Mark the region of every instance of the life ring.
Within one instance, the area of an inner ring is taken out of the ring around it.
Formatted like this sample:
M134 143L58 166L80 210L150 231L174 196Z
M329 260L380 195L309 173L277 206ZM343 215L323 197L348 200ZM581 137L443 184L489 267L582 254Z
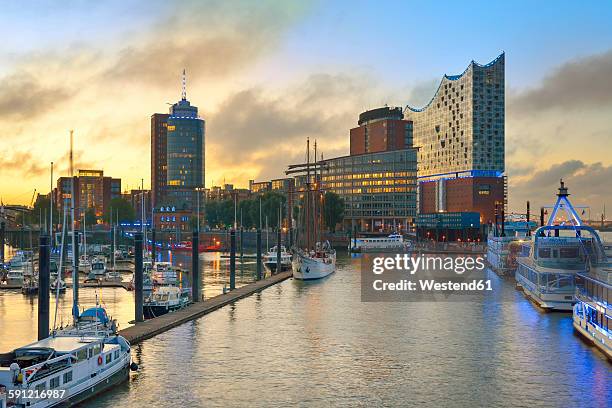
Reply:
M99 356L98 359L98 365L102 365L103 360L101 356Z

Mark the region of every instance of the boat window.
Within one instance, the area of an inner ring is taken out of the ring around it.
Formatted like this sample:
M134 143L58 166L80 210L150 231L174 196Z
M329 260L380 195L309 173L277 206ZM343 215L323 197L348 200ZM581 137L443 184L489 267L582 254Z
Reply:
M579 254L579 249L576 247L570 247L568 248L560 248L559 251L559 257L562 258L578 258Z
M50 389L58 388L60 385L60 378L58 375L57 377L51 378L49 382L49 385Z
M100 353L101 346L99 345L101 344L96 344L93 348L93 355L96 355Z
M73 377L72 371L69 371L63 374L63 384L66 384L72 381L72 375Z
M77 351L77 360L80 361L86 360L88 358L87 349L84 348Z
M550 258L551 256L551 249L549 248L539 248L538 251L538 258Z
M112 353L108 353L106 356L106 364L109 364L112 360Z
M40 394L40 392L46 390L46 382L44 381L35 386L35 390Z
M116 350L114 353L114 357L115 359L119 358L119 350Z

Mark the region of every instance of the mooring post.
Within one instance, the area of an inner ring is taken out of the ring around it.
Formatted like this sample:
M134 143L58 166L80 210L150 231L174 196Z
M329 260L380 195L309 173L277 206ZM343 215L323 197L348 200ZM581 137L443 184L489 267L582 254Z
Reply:
M258 281L262 279L262 240L261 229L258 228L257 231L257 279Z
M155 228L152 228L151 232L151 236L152 246L151 253L152 261L155 262L156 260L156 232Z
M526 210L527 232L527 236L531 236L530 221L530 203L531 202L527 201Z
M540 226L544 226L544 209L545 208L541 207L540 216Z
M192 299L194 302L198 302L201 300L200 285L200 277L199 254L199 231L195 230L194 229L192 237Z
M110 257L110 261L112 262L115 256L115 250L116 252L115 243L115 231L114 227L111 222L110 231L110 242L111 248ZM114 267L115 267L114 263L113 266Z
M230 233L230 290L235 290L235 284L236 262L236 232L233 228Z
M50 265L50 255L49 236L45 234L41 234L39 237L39 279L38 302L38 340L46 339L49 335L49 317Z
M293 227L289 228L289 246L288 248L290 251L292 247L293 249Z
M6 232L5 227L5 223L4 221L0 221L0 263L4 264L5 258L5 236Z
M75 248L73 248L73 259L75 260L72 265L76 265L76 274L72 275L77 277L78 279L79 273L80 254L79 247L80 232L78 231L74 231L75 236L74 240L75 244Z
M280 273L282 268L281 261L281 229L279 225L277 233L277 256L276 269L276 273Z
M243 258L244 252L244 248L243 244L244 238L244 229L241 225L240 232L240 255L241 263Z
M135 264L135 313L135 321L140 322L144 321L143 308L144 297L143 290L143 236L142 232L136 232L134 236L135 258L134 256Z

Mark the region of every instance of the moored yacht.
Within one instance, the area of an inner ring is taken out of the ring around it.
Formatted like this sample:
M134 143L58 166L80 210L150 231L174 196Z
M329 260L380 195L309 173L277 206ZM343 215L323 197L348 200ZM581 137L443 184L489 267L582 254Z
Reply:
M322 244L317 242L314 251L307 252L301 249L296 251L293 261L293 278L301 280L311 280L323 278L335 272L336 264L336 252L331 247L328 240Z
M6 274L6 281L7 285L12 286L17 286L21 287L23 285L24 281L24 277L22 269L9 269Z
M277 246L273 246L264 256L263 263L270 271L275 272L279 271L277 267L278 253ZM292 262L291 259L291 254L287 251L285 247L281 245L280 248L280 260L281 264L280 271L285 271L291 269Z
M157 262L153 265L152 276L153 282L158 285L165 285L178 284L178 273L176 269L172 265L170 262Z
M177 286L158 286L149 297L146 298L143 305L143 310L145 318L150 319L181 309L189 304L189 290L182 289Z
M487 239L487 248L486 261L493 271L502 276L514 276L517 266L517 259L520 255L522 246L531 240L530 231L530 225L526 222L507 222L503 221L503 228L494 227L490 229Z

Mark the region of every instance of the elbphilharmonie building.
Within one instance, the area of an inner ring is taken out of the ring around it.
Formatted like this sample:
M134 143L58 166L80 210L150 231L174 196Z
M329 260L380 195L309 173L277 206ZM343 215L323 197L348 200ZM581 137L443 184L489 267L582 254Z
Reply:
M505 78L504 71L505 55L501 54L488 64L482 65L472 61L462 74L456 75L444 75L437 90L428 104L421 108L407 107L404 112L405 119L413 122L414 147L418 148L419 213L479 212L481 223L493 222L496 205L504 205L506 200L504 169L505 115Z

